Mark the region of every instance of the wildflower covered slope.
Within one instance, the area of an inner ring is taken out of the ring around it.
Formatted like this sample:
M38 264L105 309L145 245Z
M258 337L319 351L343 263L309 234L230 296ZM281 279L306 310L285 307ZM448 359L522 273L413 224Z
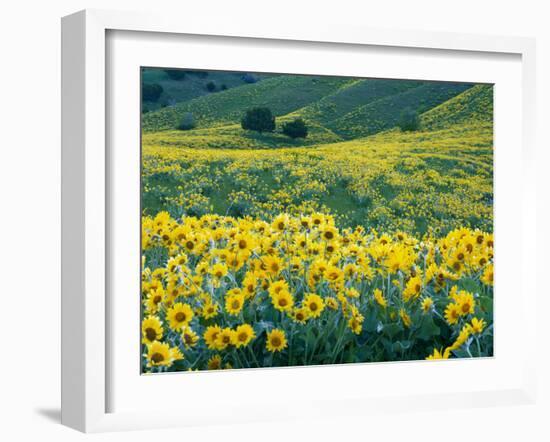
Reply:
M493 329L492 90L491 86L325 77L276 76L144 114L142 156L142 369L149 372L491 356L493 351ZM238 117L250 103L271 105L277 117L277 129L269 134L246 131L239 126ZM408 133L395 128L399 106L414 106L420 113L420 129ZM281 123L302 117L310 130L306 139L290 139L280 132ZM194 112L198 124L193 130L177 131L174 126L182 112Z

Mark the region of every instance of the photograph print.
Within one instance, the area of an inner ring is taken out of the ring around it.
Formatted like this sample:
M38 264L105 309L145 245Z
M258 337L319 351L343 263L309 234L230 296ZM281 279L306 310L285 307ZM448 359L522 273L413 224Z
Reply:
M483 357L493 357L493 85L472 83L142 67L141 72L141 234L140 353L142 374L195 371Z

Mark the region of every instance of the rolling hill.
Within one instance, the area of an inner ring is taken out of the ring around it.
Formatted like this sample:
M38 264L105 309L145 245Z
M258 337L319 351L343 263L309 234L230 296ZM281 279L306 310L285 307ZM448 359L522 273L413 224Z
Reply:
M492 118L492 89L490 85L476 85L464 83L432 82L409 80L362 79L335 77L322 77L279 75L251 84L243 84L224 91L190 99L172 106L143 114L143 143L196 148L268 148L312 146L363 138L395 128L403 109L410 108L421 114L422 130L435 130L446 129L456 125L490 123ZM246 110L256 106L268 106L277 118L277 128L275 132L262 134L252 131L244 131L240 126L240 119ZM307 122L309 133L306 139L293 140L281 133L281 124L298 117L303 118ZM175 130L176 126L187 112L192 113L198 126L194 129L186 131Z
M210 127L239 122L246 110L252 107L268 106L275 116L282 116L315 102L327 95L332 93L353 80L344 78L301 76L289 76L285 75L266 79L257 83L244 85L221 92L197 98L155 111L143 115L143 131L171 130L175 128L187 112L191 112L200 127Z
M493 114L493 89L492 85L476 85L471 88L451 99L424 113L421 118L423 128L433 130L448 128L455 125L485 124L492 124Z
M163 91L158 101L153 102L144 100L142 105L145 112L154 111L173 104L216 93L222 90L240 86L247 83L243 80L243 72L206 71L174 70L183 72L180 78L172 78L166 71L171 69L146 68L142 68L142 84L157 84L161 86ZM267 78L272 78L278 74L253 74L257 82ZM208 82L212 82L216 88L214 92L208 91L207 86Z
M483 103L483 97L478 97L479 93L486 90L476 86L473 91L463 97L463 93L473 88L473 84L407 80L401 81L378 79L364 79L337 77L279 75L251 84L245 84L215 93L190 99L174 105L143 114L142 125L144 134L162 131L169 131L163 142L171 145L181 143L189 146L204 147L200 137L209 136L207 147L228 147L242 148L295 146L296 142L276 132L259 137L240 128L240 120L247 109L259 106L268 106L277 118L279 126L286 121L299 117L307 122L310 132L310 136L299 144L304 145L320 144L365 137L395 127L403 110L408 108L425 115L422 120L427 127L439 128L442 123L439 116L430 117L429 112L438 108L451 99L461 96L460 100L441 108L437 112L454 113L450 120L463 121L477 116L466 117L472 105L481 113L490 111ZM189 112L193 114L198 128L185 132L175 130L184 115Z

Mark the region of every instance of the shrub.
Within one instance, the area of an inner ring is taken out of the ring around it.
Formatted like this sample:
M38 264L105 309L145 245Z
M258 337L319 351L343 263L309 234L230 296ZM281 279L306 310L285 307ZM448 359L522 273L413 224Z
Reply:
M252 130L260 132L270 132L274 131L275 127L275 118L272 114L269 108L263 107L258 107L247 110L245 115L241 121L241 125L243 129L248 130Z
M282 128L283 133L293 139L298 138L306 138L308 133L308 129L303 119L298 118L291 122L285 123Z
M227 86L224 84L223 83L220 87L220 90L225 91L223 90L227 90Z
M163 87L158 84L154 83L152 84L146 83L142 85L142 97L144 101L155 102L159 99L163 91Z
M419 116L417 112L409 108L407 108L401 113L400 118L398 122L398 127L403 131L417 131L420 127L420 120Z
M216 86L214 82L212 81L211 81L206 84L206 89L210 92L214 92L216 90Z
M247 73L242 76L242 80L247 83L255 83L258 81L256 77L253 74Z
M164 71L168 76L170 79L179 81L184 79L186 77L186 73L184 70L178 69L165 69Z
M182 119L178 127L179 130L190 130L192 129L196 126L193 115L191 112L187 112Z

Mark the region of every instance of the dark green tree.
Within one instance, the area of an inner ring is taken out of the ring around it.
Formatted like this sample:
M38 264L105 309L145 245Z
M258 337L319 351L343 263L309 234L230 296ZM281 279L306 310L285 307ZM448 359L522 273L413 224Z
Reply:
M210 92L214 92L216 89L216 85L213 81L209 81L206 85L206 89Z
M247 73L242 76L243 81L247 83L255 83L258 81L255 75L248 73Z
M246 130L252 130L260 132L273 132L275 128L275 118L272 114L270 109L265 107L258 107L247 110L245 116L242 118L241 123L242 128Z
M298 138L306 138L308 133L308 129L304 120L299 118L289 122L285 123L282 128L283 133L293 139Z
M163 91L163 87L156 83L150 84L145 82L142 86L142 97L144 101L155 102L159 99Z
M191 112L187 112L182 119L178 127L179 130L190 130L196 127L193 115Z
M419 130L420 126L420 118L418 112L417 112L410 108L407 108L402 111L397 126L403 131L415 131Z

